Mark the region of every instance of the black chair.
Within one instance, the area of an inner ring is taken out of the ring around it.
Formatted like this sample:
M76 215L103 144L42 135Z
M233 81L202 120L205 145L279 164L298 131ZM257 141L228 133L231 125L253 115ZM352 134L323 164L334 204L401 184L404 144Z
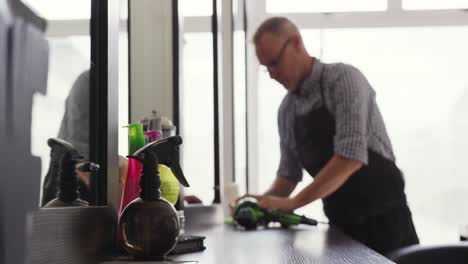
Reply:
M459 242L461 243L446 244L427 246L415 245L402 248L391 253L387 255L387 257L399 264L468 264L468 242Z

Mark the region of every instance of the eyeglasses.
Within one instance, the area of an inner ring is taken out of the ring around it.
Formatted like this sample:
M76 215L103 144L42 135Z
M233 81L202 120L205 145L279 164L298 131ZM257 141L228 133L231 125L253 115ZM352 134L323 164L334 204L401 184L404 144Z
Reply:
M281 48L277 56L272 61L265 65L263 66L267 69L266 70L276 69L279 64L284 53L291 39L292 38L288 38L284 43Z

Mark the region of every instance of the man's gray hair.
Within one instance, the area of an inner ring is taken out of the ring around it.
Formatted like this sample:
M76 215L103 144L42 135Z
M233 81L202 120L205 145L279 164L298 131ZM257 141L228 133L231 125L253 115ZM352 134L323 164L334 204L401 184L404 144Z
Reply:
M258 44L258 42L264 33L270 33L278 37L282 37L286 38L292 35L292 34L299 33L299 31L297 27L292 21L285 17L271 17L262 22L256 31L253 38L254 44Z

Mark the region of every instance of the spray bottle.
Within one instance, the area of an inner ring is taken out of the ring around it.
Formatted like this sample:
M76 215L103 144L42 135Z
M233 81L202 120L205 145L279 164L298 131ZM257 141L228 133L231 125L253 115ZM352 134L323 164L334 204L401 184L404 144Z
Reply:
M140 183L141 188L140 197L134 200L123 210L120 221L119 233L123 248L129 253L137 258L162 258L174 248L179 236L179 223L175 208L168 201L161 197L160 188L161 184L159 175L158 164L160 163L168 166L182 185L189 187L188 183L179 164L179 146L182 142L181 136L175 136L165 139L150 143L140 149L128 158L137 160L141 162L143 167Z
M72 144L58 138L52 138L48 140L48 144L51 148L51 159L53 160L52 164L59 167L59 186L56 198L47 203L44 207L55 207L78 206L87 206L88 204L85 200L80 199L76 171L84 172L84 173L97 171L99 167L97 164L83 160L83 158Z

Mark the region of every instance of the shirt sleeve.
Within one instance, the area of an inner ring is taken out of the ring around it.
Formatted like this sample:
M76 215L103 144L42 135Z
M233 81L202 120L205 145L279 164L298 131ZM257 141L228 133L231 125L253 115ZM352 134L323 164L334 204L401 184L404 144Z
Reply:
M89 121L90 117L89 108L89 94L90 72L87 70L79 75L78 77L74 82L65 102L65 111L58 134L58 137L67 141L74 145L77 149L85 158L89 158Z
M277 171L277 176L285 177L294 181L301 181L303 176L302 171L302 166L297 156L289 147L284 144L284 142L280 142L280 162L279 167Z
M336 132L334 139L334 153L345 158L359 161L367 165L368 163L368 130L370 119L370 108L372 101L372 89L369 83L362 73L357 69L349 65L343 65L340 77L337 79L336 84L333 88L334 97L336 103L335 108Z
M277 171L277 176L281 176L285 177L294 181L298 181L302 180L302 165L298 156L296 152L292 148L293 143L291 142L292 134L291 136L292 131L287 128L293 126L291 116L293 112L290 108L290 103L286 98L281 104L278 113L278 126L280 141L280 158L279 167Z

